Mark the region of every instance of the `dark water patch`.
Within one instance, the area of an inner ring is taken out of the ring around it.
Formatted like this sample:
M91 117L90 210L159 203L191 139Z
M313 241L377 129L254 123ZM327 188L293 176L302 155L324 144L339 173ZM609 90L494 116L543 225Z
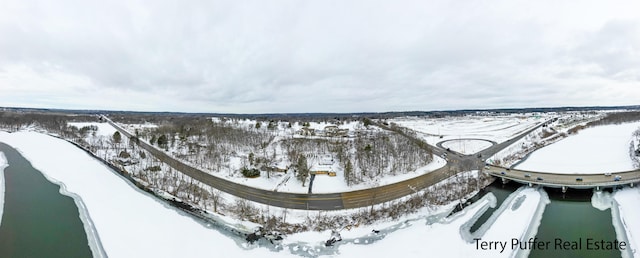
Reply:
M0 257L93 257L89 246L86 233L79 215L78 208L72 198L61 194L59 186L50 182L23 157L15 150L6 144L0 143L0 149L4 154L8 162L9 166L4 169L5 189L4 207L0 225Z
M618 250L595 250L593 245L589 246L587 242L590 237L595 241L616 241L616 235L615 230L612 224L612 218L610 210L601 211L593 207L590 201L590 196L587 201L583 196L574 194L572 199L565 198L550 197L551 203L547 205L537 234L538 241L545 242L549 242L548 248L542 249L536 249L531 251L529 257L582 257L620 257L622 253Z
M494 208L490 208L484 213L478 219L471 228L470 231L472 233L479 229L493 214L500 206L508 196L519 188L524 185L512 182L504 184L499 180L495 180L492 184L482 189L477 195L470 199L470 203L477 201L485 195L490 192L494 194L497 200L496 207Z
M594 189L568 189L564 194L560 188L543 188L548 194L551 200L567 201L590 202L593 195ZM612 193L612 188L606 188L602 190L607 192Z

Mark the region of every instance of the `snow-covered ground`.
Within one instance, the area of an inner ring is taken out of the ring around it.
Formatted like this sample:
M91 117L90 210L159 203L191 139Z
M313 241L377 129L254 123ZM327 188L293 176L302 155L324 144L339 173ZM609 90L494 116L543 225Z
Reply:
M640 257L640 188L627 188L615 192L614 197L615 200L618 204L618 208L621 221L626 233L627 239L629 241L630 247L636 258Z
M495 203L495 198L486 197L449 218L443 218L453 206L449 205L433 210L424 207L418 214L406 216L405 222L387 221L372 225L342 231L343 242L332 249L323 247L322 243L328 239L330 232L312 232L290 235L283 242L284 250L277 252L264 248L246 248L228 235L203 225L180 212L159 202L152 197L136 189L101 163L74 146L60 139L33 132L0 133L0 140L16 148L29 160L35 168L43 172L50 180L62 184L64 191L75 197L90 218L84 219L83 223L92 223L96 233L100 240L107 255L114 257L210 257L224 251L224 257L268 256L273 257L297 257L301 254L327 254L337 257L357 257L399 255L406 257L512 257L514 250L510 246L512 238L524 240L534 236L543 210L548 200L543 191L525 187L513 193L489 222L490 226L477 231L478 236L469 233L468 229L487 207ZM480 250L469 236L479 237L484 240L509 241L504 251ZM371 229L381 230L381 235L371 233ZM298 250L298 245L305 250ZM307 250L308 246L316 248Z
M425 166L420 168L415 171L410 172L393 176L385 176L381 178L377 178L376 180L354 186L347 186L343 176L330 177L326 175L316 175L313 185L313 193L331 193L351 191L358 190L401 182L401 181L410 179L430 172L443 167L446 165L446 160L434 155L432 162Z
M218 177L241 184L261 189L295 193L308 193L309 177L303 185L295 176L293 169L290 169L286 172L274 172L260 171L260 176L255 178L248 178L233 172L244 166L241 156L230 157L229 167L227 172L207 169L184 160L182 161ZM313 185L312 193L324 193L343 192L364 189L398 182L425 174L440 168L446 165L446 161L440 157L434 156L432 162L413 171L408 171L394 175L386 175L355 185L347 186L342 167L335 163L332 170L336 172L336 176L316 175ZM340 129L363 130L364 126L359 120L338 125L324 122L309 122L309 127L318 130L322 130L327 126L336 126ZM68 123L79 128L85 126L94 125L98 126L96 137L111 138L116 129L108 123L90 123ZM294 123L289 129L285 122L279 122L274 134L278 135L272 141L277 143L282 137L292 137L288 135L304 127L298 123ZM134 129L155 128L154 124L117 124L130 131ZM235 123L235 126L254 127L257 120L226 120L227 123ZM285 151L280 144L273 144L273 148L277 160L285 159ZM177 145L166 151L175 157ZM86 140L91 143L97 141L95 136L89 135ZM311 165L318 160L310 156L308 161ZM221 118L214 118L213 122L222 122ZM382 130L372 127L368 130ZM298 135L294 137L303 137Z
M635 122L616 125L608 125L588 128L580 131L576 134L551 145L545 147L532 153L525 161L517 166L518 169L547 172L564 173L593 173L616 172L633 170L633 164L629 155L629 145L632 137L632 133L640 127L640 122Z
M490 228L482 236L473 236L469 239L465 239L461 234L470 235L468 229L487 207L495 204L495 199L485 198L473 204L451 218L442 220L432 224L425 220L409 221L405 223L406 228L398 230L372 245L348 244L340 247L340 254L346 257L359 257L364 252L375 254L375 257L392 257L400 255L404 257L512 257L518 249L512 249L511 242L513 238L524 241L535 235L544 208L548 202L548 197L542 191L531 188L522 189L512 194L511 201L503 203L502 213L498 215ZM478 237L485 241L497 241L508 242L504 250L481 250L476 244L472 237Z
M95 126L99 129L96 132L96 136L105 136L112 137L116 130L114 127L107 123L91 122L68 122L67 125L70 126L74 126L78 128L79 129L86 126Z
M492 146L493 144L490 142L481 140L465 139L461 139L459 140L450 140L442 144L443 147L467 155L473 154Z
M491 140L499 143L505 141L534 126L545 121L545 117L529 114L518 114L514 115L488 116L469 116L440 118L408 117L395 118L388 121L416 131L430 144L434 145L439 142L447 140L464 139L471 139L473 138Z
M508 257L526 255L526 253L515 254L511 248L511 238L524 240L534 237L543 211L548 199L543 191L525 187L512 194L489 222L490 226L476 232L483 240L509 241L505 251L501 253L495 250L478 250L475 242L469 242L469 236L463 233L491 202L487 197L448 219L434 219L434 213L443 212L443 206L437 211L422 209L417 217L405 216L406 222L386 221L369 226L343 230L342 236L345 240L333 249L321 246L329 238L330 232L309 232L287 236L283 243L285 249L277 253L264 248L246 248L228 235L202 225L172 208L167 207L150 196L137 190L97 161L67 142L37 133L19 133L9 134L0 132L0 141L8 143L16 148L51 180L64 183L66 190L81 198L88 214L107 254L112 257L147 256L161 257L165 256L208 257L225 249L225 256L240 257L258 255L296 257L301 254L326 254L339 257L355 257L401 255L405 257ZM518 168L528 163L532 166L543 166L548 163L566 159L568 164L591 162L587 167L599 172L629 170L625 169L610 169L620 163L629 162L629 142L633 131L639 127L639 123L590 128L536 152ZM619 204L620 219L624 222L624 231L635 250L639 246L640 210L636 204L640 202L640 190L634 188L616 192L615 199ZM319 175L314 182L314 193L342 191L345 186L343 178ZM444 161L438 159L429 165L406 175L386 178L376 184L389 184L432 171L444 165ZM534 159L535 155L568 141L570 145L562 150L556 150L545 159ZM290 210L288 221L302 221L309 216L309 212ZM264 182L266 188L283 181L288 174L273 173L270 182ZM106 125L110 128L99 128L97 135L112 137L115 130L107 124L97 123L87 123L95 125ZM285 183L280 190L307 192L307 188L296 182L289 187ZM594 158L581 152L590 149L596 153L596 157L608 162L592 162ZM548 166L555 172L563 170L562 164L555 163ZM372 228L390 233L381 235L370 233ZM306 250L301 253L297 248L289 249L297 243ZM3 157L0 152L0 169ZM574 142L570 139L582 139ZM267 179L264 174L260 179ZM57 155L51 153L66 153Z
M81 198L81 207L85 208L90 220L83 220L86 226L91 221L107 255L111 257L209 257L220 255L222 249L225 257L236 257L259 256L279 257L286 256L286 253L276 253L263 249L246 250L237 244L233 239L218 231L207 227L180 212L163 204L152 197L136 189L97 160L66 141L38 133L30 132L6 133L0 131L0 141L8 144L19 150L28 160L50 180L62 184L62 191L70 193L71 197ZM89 243L96 243L93 238Z

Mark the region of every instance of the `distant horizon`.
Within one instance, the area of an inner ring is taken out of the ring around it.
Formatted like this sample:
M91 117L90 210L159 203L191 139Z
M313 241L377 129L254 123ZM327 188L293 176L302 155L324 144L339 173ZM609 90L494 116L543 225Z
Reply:
M30 110L55 111L78 112L95 112L118 113L171 114L192 114L196 115L200 114L221 115L253 115L257 116L262 115L303 115L307 114L318 115L347 115L352 114L356 115L361 114L382 114L405 113L437 113L460 112L480 112L484 111L491 112L495 112L537 110L551 110L545 112L553 112L560 109L569 109L569 111L582 110L605 110L626 109L635 110L640 109L640 104L635 105L623 105L601 106L565 106L543 107L519 107L497 108L479 108L465 109L415 110L393 111L384 111L380 112L370 111L346 112L291 112L269 113L249 113L205 112L160 111L121 110L97 109L80 109L58 108L19 107L4 106L0 106L0 109L10 109L17 110L21 109Z

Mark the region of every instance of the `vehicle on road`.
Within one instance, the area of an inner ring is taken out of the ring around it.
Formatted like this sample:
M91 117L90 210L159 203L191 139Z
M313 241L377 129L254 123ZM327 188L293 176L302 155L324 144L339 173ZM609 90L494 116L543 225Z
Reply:
M539 181L543 181L543 179L544 178L540 177L535 178Z
M524 176L525 178L529 178L532 176L529 174L525 174Z
M583 178L579 177L575 179L577 180L575 181L581 181L579 182L583 181Z
M506 175L506 172L504 171L501 172L502 175Z
M614 181L620 181L622 177L618 175L617 174L614 178Z
M606 176L611 176L611 173L609 172L603 174Z

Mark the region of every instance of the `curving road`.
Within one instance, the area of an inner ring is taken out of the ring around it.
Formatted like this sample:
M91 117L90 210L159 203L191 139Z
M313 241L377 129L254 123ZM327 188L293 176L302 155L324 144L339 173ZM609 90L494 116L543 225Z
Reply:
M139 146L173 168L198 181L232 195L260 203L284 208L314 210L334 210L364 207L389 201L412 194L417 191L433 185L453 175L453 168L459 164L466 164L478 169L484 163L474 155L449 155L447 165L434 171L400 182L368 189L339 193L317 194L302 194L270 191L239 184L207 173L197 168L191 166L167 154L163 151L143 141L139 141ZM532 129L524 132L511 140L493 146L480 153L494 153L523 137L540 126L540 124ZM132 137L132 134L103 115L102 118L110 124L126 137ZM445 150L432 146L434 154L442 156ZM405 135L416 141L422 140Z

